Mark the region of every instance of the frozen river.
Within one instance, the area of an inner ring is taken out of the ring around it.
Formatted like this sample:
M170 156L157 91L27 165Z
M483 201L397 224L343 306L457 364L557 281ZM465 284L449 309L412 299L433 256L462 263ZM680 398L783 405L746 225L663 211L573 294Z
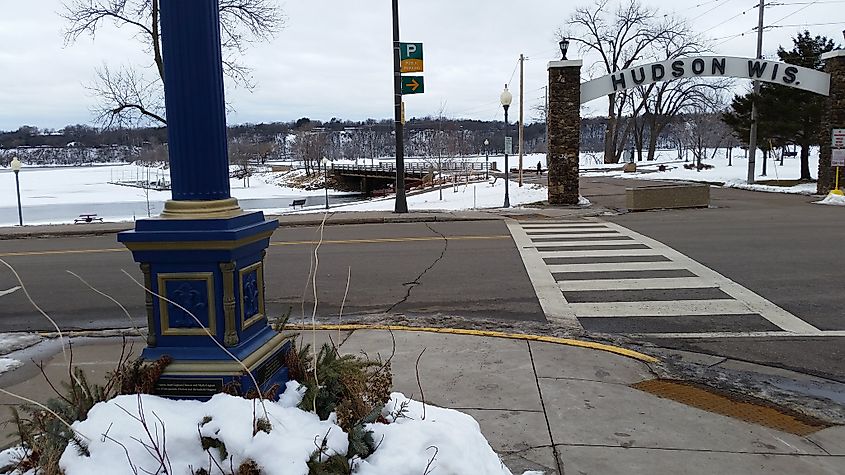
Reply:
M144 189L108 184L116 175L134 172L137 168L132 165L112 165L110 166L45 168L24 168L20 173L21 200L24 224L70 223L81 214L95 214L107 221L129 221L158 215L163 208L164 202L170 198L170 191L149 191L149 206ZM325 202L324 190L308 191L283 187L270 183L272 175L257 175L252 177L249 187L244 187L241 180L233 179L230 183L232 195L239 200L240 206L246 210L259 210L276 213L289 209L294 199L306 199L306 206L323 206ZM14 175L9 169L2 169L0 173L0 226L18 225L18 214ZM361 200L360 194L333 194L328 198L331 204Z

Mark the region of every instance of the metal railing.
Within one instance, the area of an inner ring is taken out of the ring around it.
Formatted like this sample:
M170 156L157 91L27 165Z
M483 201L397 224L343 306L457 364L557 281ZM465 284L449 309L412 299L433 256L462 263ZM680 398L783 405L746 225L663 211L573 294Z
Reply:
M465 161L457 162L444 162L440 164L429 162L418 162L406 162L404 171L414 173L427 173L439 170L443 172L454 172L458 171L462 172L475 171L483 172L489 168L489 164L484 162L469 162ZM381 163L376 165L331 164L332 170L354 172L396 172L396 165L392 163Z

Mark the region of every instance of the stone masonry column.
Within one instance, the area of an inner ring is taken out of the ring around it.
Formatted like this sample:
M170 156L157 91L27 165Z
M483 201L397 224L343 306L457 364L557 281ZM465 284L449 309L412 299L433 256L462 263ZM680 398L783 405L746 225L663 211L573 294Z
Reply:
M832 130L836 128L845 128L845 50L835 50L822 55L821 59L826 61L826 71L831 77L830 92L822 119L820 143L820 155L817 186L817 193L826 195L834 186L836 170L831 167L832 145ZM840 176L840 185L844 177Z
M547 152L548 174L548 199L550 205L577 205L579 201L579 163L580 141L580 80L581 60L551 61L548 66L549 74L549 98Z

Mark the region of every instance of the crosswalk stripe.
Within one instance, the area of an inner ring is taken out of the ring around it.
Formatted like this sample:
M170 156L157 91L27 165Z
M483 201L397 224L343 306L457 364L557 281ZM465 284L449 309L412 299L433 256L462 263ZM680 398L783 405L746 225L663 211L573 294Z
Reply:
M593 233L600 232L604 234L618 234L616 230L611 230L606 227L598 227L592 228L565 229L555 228L542 228L526 229L527 234L531 236L538 234L548 234L571 235L577 235L585 233Z
M613 234L601 233L585 233L583 234L557 234L529 235L532 240L536 238L548 239L553 238L558 238L566 240L570 243L572 239L583 238L581 239L596 238L620 238L625 236L617 233Z
M664 301L630 302L570 303L577 317L634 317L643 316L666 317L718 315L738 315L755 313L745 303L735 300L719 300L686 300Z
M597 228L607 228L603 224L586 222L582 223L561 223L543 222L545 223L531 224L522 224L521 226L526 230L531 230L540 228L561 229Z
M547 264L547 266L552 273L593 272L641 271L686 269L683 265L670 261L663 262L641 262L619 263L603 263L581 264Z
M549 242L533 243L535 247L539 249L542 253L542 248L569 247L594 246L609 246L626 245L641 244L636 241L628 239L623 240L612 240L592 241L588 240L580 241L561 241Z
M716 284L697 277L681 277L679 278L658 278L636 279L620 279L616 280L610 279L584 280L566 281L558 282L562 291L596 291L619 290L647 290L680 289L710 288L718 287Z
M662 256L661 252L651 249L608 249L586 250L557 250L551 251L539 249L541 256L545 259L575 257L618 257L641 256Z

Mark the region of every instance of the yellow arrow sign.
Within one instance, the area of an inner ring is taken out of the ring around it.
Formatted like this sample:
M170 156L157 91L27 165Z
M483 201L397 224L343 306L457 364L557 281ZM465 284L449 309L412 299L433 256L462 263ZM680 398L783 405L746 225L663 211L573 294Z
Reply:
M424 93L424 89L425 89L423 76L403 76L402 79L402 94L413 94Z

